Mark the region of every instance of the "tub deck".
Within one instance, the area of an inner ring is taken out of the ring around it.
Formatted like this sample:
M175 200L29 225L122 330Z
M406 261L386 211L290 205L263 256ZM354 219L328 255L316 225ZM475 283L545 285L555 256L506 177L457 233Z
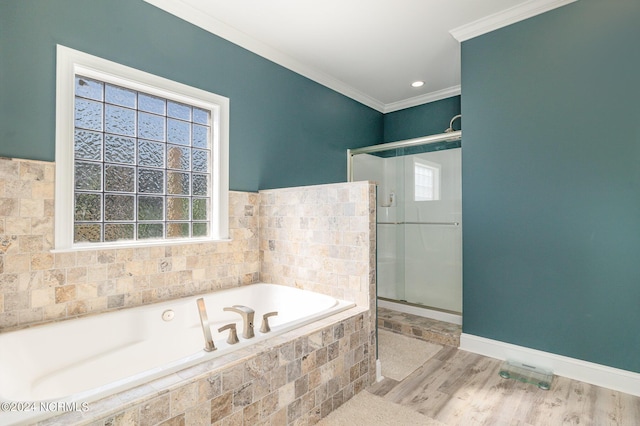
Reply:
M351 303L293 288L268 284L253 284L249 292L254 296L248 297L248 287L240 288L245 294L240 298L223 298L223 291L204 296L210 321L210 326L217 350L210 352L203 351L204 339L195 301L198 296L43 326L0 335L0 384L0 401L50 401L79 404L90 403L92 417L103 409L94 410L103 404L120 406L132 397L149 398L189 379L195 375L206 373L233 365L324 325L336 321L335 314L346 311L350 316L360 311ZM256 338L242 339L242 318L236 313L222 311L223 307L241 303L250 306L256 306L255 327ZM0 424L25 421L30 422L51 417L52 413L0 413ZM236 323L241 341L233 346L226 343L227 332L218 333L216 329L230 322ZM271 333L261 333L259 329L263 314L274 310L281 312L278 316L270 318ZM162 313L169 309L175 312L174 320L162 321ZM17 340L23 335L31 336L32 342L20 345ZM299 297L297 302L289 299L294 293ZM316 299L316 309L311 304Z

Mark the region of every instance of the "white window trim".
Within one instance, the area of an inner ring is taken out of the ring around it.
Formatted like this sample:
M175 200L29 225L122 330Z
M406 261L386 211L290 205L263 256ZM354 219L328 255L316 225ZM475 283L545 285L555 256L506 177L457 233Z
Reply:
M215 94L75 50L57 44L56 89L56 142L55 161L56 165L55 206L55 252L60 251L130 247L145 247L149 246L225 240L229 240L229 195L229 99ZM165 98L216 111L212 118L210 139L212 143L211 150L213 158L211 169L212 178L210 236L184 239L170 239L146 241L120 241L112 243L73 244L74 224L73 199L74 161L74 91L76 74L80 74L152 94L159 94Z

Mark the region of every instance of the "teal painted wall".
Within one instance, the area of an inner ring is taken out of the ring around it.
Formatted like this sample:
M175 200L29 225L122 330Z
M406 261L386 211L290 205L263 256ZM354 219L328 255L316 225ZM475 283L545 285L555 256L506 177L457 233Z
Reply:
M385 114L384 117L384 131L383 142L391 142L420 137L444 132L449 126L451 119L456 115L460 114L460 96L452 97L405 109ZM454 122L454 128L458 131L461 127L461 120L459 119Z
M464 118L463 158L464 332L640 373L640 163L640 3L636 0L583 0L462 43L462 111Z
M379 143L383 132L383 114L164 12L140 0L9 0L0 2L0 156L53 161L55 145L55 61L56 43L222 95L230 98L230 189L254 191L259 189L346 181L346 149Z
M55 100L55 44L61 44L231 98L230 188L253 191L258 189L344 181L346 177L345 149L443 132L453 114L464 113L463 181L464 247L464 332L640 372L640 183L640 50L636 47L640 36L640 4L635 0L584 0L463 43L463 96L384 115L138 0L12 0L0 2L0 156L54 160Z

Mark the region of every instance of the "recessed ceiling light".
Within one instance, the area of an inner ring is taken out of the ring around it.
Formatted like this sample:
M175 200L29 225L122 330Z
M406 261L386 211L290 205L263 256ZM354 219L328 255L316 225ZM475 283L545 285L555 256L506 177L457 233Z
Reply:
M416 81L411 84L412 87L416 88L420 87L424 85L424 81Z

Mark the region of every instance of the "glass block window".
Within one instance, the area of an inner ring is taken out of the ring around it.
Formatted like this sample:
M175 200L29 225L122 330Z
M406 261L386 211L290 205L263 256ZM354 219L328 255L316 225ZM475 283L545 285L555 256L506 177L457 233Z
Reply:
M414 164L414 201L428 201L437 200L440 198L439 194L440 184L440 168L416 161Z
M221 96L58 45L57 50L55 250L70 250L91 247L108 247L164 244L189 240L220 240L228 238L228 145L229 99Z
M210 112L204 109L83 76L75 75L74 149L74 243L176 238L205 237L209 235L208 219L211 200L209 187L211 179Z

